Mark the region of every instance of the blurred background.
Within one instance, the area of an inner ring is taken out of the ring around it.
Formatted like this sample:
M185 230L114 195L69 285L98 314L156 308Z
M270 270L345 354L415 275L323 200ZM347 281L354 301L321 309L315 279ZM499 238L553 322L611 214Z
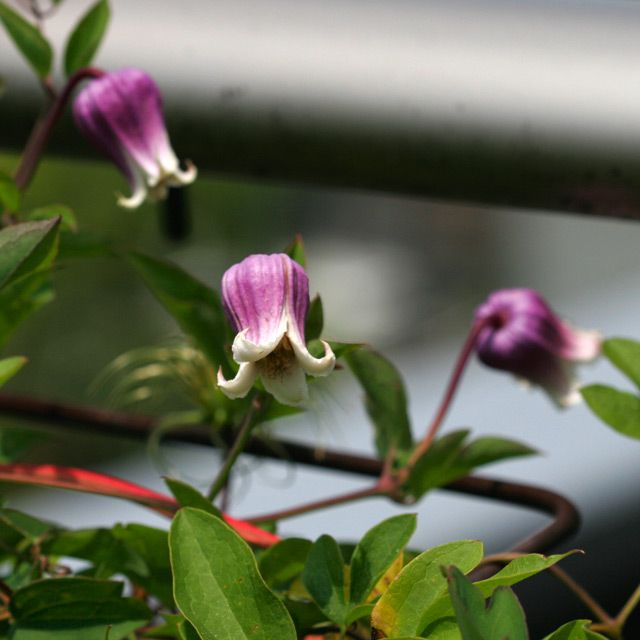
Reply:
M111 29L96 62L102 67L141 66L154 75L166 96L168 125L177 155L193 159L202 176L170 205L146 205L135 213L116 208L114 193L128 188L114 168L100 162L65 119L28 193L25 207L61 202L75 210L82 234L68 242L55 278L57 299L24 324L4 355L25 354L31 362L6 390L70 402L109 404L109 398L90 384L113 359L127 350L162 344L180 332L124 260L101 255L100 243L171 259L216 289L224 269L251 253L281 251L298 231L305 239L312 292L322 293L327 337L341 341L368 341L394 361L406 379L415 434L421 434L436 407L476 305L497 287L526 286L540 290L559 313L583 328L597 328L607 336L640 337L638 222L565 214L560 210L637 213L637 125L639 82L627 83L629 68L615 65L614 53L639 56L640 8L636 3L518 2L437 2L303 3L270 0L172 3L114 0ZM566 567L614 611L637 584L640 573L639 443L613 433L581 406L560 413L542 393L522 391L511 378L471 363L445 427L520 439L539 449L542 455L490 468L491 475L547 486L575 501L584 518L580 534L562 547L587 549L588 556L568 560ZM219 460L215 451L188 445L164 445L162 458L149 459L143 443L44 427L37 434L32 460L89 466L164 491L161 475L177 474L203 488ZM503 549L546 523L546 518L529 511L436 491L419 505L419 527L413 545L422 548L457 538L481 538L490 552ZM371 434L356 385L344 370L314 385L308 413L281 421L273 429L285 438L366 454L373 453ZM232 484L232 514L250 515L364 486L366 479L245 458ZM0 99L0 170L11 173L40 103L37 86L4 34L0 34L0 71L6 92ZM121 502L52 491L12 491L10 504L69 526L92 526L120 521L142 521L165 527L163 519ZM314 538L324 531L342 539L355 538L400 507L376 500L285 521L282 532ZM543 575L520 589L535 638L571 617L588 616L554 580ZM67 0L46 28L59 43L88 3ZM604 362L580 370L585 381L627 383ZM426 76L422 96L420 61L436 54L440 72ZM425 140L444 148L452 140L451 157L422 155ZM23 429L28 425L3 418L2 426ZM559 73L572 82L559 86Z

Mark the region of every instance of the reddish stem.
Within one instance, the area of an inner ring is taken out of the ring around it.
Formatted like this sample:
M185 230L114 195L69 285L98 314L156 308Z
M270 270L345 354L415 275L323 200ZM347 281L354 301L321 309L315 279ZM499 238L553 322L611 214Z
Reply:
M408 470L426 453L435 437L449 409L458 387L462 375L464 371L469 358L472 353L479 334L486 326L495 322L494 318L490 317L473 323L456 362L444 395L435 417L434 417L428 430L424 437L416 447L412 453L407 464Z
M68 80L60 94L53 99L45 113L38 120L32 130L14 177L16 186L22 191L27 187L34 174L47 143L55 126L62 114L67 103L73 91L79 83L86 79L102 77L105 72L99 69L91 67L86 67L75 72Z

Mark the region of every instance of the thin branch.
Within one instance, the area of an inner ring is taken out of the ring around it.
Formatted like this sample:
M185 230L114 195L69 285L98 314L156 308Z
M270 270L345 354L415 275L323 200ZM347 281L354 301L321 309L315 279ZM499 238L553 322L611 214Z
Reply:
M416 447L412 453L407 464L409 469L426 453L435 437L449 409L454 398L469 358L472 353L479 333L494 320L490 317L487 319L475 322L471 328L460 352L447 386L441 403L431 424L425 435L421 441Z
M634 591L623 607L618 614L615 619L616 625L620 628L622 628L626 622L628 618L633 611L636 606L640 603L640 585L634 590Z
M101 77L105 73L97 68L87 67L75 72L68 80L60 94L53 98L43 116L36 122L28 140L14 177L16 185L21 191L27 187L37 168L43 152L55 126L62 114L76 86L85 79Z
M247 445L251 437L252 430L256 425L255 417L258 399L255 396L252 402L251 402L241 425L239 432L235 441L224 460L223 464L219 471L210 488L207 495L208 499L212 502L227 483L231 470L237 459Z
M575 506L568 500L555 492L539 487L481 476L469 476L452 482L441 489L535 509L554 517L552 522L513 547L514 551L545 553L574 533L579 526L580 518ZM101 409L8 394L0 394L0 413L37 422L39 427L49 429L57 426L84 432L91 431L107 435L134 438L140 440L146 439L156 426L157 420L149 416ZM278 441L276 446L255 437L248 442L245 453L261 457L282 460L283 455L297 463L324 469L329 469L378 479L382 471L382 462L374 458L331 450L319 450L313 447L286 441ZM202 427L185 427L167 434L166 440L196 444L211 447L210 429L204 424Z
M266 522L278 521L311 512L349 503L361 499L386 495L386 491L378 483L373 486L336 496L306 503L290 508L245 519L253 524L258 524Z
M600 622L610 627L615 626L615 621L591 595L584 587L578 583L564 570L556 565L549 568L550 572L580 599L580 600L593 614Z

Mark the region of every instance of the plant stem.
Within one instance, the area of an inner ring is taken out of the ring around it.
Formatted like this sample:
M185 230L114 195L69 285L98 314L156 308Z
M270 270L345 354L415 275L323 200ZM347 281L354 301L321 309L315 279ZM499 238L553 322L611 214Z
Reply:
M616 625L621 629L630 615L634 609L640 602L640 586L639 584L616 617L615 620Z
M75 72L68 80L60 94L52 98L48 108L33 127L14 177L16 185L22 192L28 186L36 170L43 152L55 126L61 116L68 101L74 89L81 81L91 78L98 78L104 75L104 71L91 67L86 67Z
M460 352L447 386L443 398L436 414L427 432L421 441L416 447L412 453L407 464L409 469L426 453L435 437L449 409L458 387L461 378L469 358L472 353L478 336L481 330L493 322L493 318L487 318L483 320L474 322Z
M252 430L258 421L254 420L257 406L257 397L254 397L251 402L242 422L236 439L224 460L223 464L219 471L208 492L207 496L210 501L213 501L219 493L226 485L232 468L237 459L244 449L251 437Z
M302 504L294 507L275 512L254 517L248 518L247 521L253 524L257 524L279 520L305 514L310 512L348 503L354 501L365 498L386 495L388 490L378 482L374 485L369 487L344 494Z
M566 587L574 593L593 614L594 616L608 628L615 627L615 621L589 593L584 587L578 583L565 571L556 565L549 568L550 572L556 576Z

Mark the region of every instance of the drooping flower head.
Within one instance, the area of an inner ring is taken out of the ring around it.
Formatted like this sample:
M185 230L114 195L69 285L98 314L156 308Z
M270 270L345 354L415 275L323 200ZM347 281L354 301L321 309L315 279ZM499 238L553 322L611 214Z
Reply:
M575 329L556 315L538 292L525 288L497 290L475 311L476 322L484 322L476 341L476 350L481 361L491 367L511 372L519 378L542 387L560 406L568 406L580 400L573 370L575 363L592 361L600 354L602 338L598 332Z
M282 403L295 406L304 402L308 396L305 373L315 376L326 376L334 369L335 357L328 343L323 341L324 356L316 359L306 348L304 326L309 304L308 278L303 268L285 254L252 255L227 270L222 278L222 295L224 307L236 334L232 347L233 358L240 366L235 379L227 381L220 370L218 374L218 386L229 398L245 397L259 375L266 390Z
M73 111L76 124L85 137L116 164L129 181L132 193L129 197L120 196L117 203L126 208L136 208L148 197L152 200L164 199L168 187L189 184L195 179L197 172L194 166L189 164L186 170L181 170L176 156L170 144L163 117L161 96L158 87L149 75L139 69L127 68L105 74L89 82L79 93L74 102Z

